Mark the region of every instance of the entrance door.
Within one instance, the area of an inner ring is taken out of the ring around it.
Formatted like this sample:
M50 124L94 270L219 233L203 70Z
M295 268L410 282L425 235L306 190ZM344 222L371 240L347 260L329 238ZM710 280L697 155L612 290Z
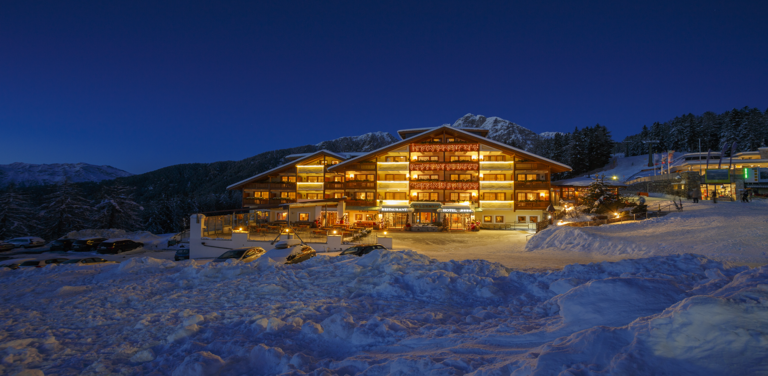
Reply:
M321 225L328 226L332 226L336 224L337 224L338 218L338 214L335 210L330 212L322 212L323 216L323 220L321 220ZM325 221L325 223L322 222Z

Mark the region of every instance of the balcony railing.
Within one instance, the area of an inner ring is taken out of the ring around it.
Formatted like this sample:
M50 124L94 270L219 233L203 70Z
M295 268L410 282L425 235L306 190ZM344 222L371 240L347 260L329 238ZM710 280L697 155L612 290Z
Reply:
M516 190L548 190L550 187L550 182L544 182L538 181L534 182L518 181L515 184Z
M544 164L533 162L516 162L515 165L516 170L535 170L539 169L546 170L548 169L548 166Z
M516 205L517 209L545 209L549 206L550 202L548 201L535 201L531 202L517 202Z
M479 189L479 182L462 182L440 181L410 181L410 189L421 190L475 190Z
M292 203L296 201L292 199L286 199L278 198L274 199L254 198L243 198L243 205L272 205L279 204Z
M374 200L362 200L352 199L348 199L346 200L345 201L347 206L376 206L378 201Z
M325 188L328 189L343 189L344 187L344 183L342 182L329 182L325 183Z
M368 188L375 189L376 182L374 181L353 181L349 182L345 183L346 188Z
M271 182L269 183L252 183L245 185L245 189L296 189L296 183L292 182Z

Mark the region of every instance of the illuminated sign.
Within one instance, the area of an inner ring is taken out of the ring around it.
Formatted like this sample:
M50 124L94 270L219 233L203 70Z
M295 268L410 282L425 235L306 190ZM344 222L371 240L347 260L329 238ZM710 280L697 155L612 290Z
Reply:
M442 211L444 213L473 213L475 212L471 209L467 208L443 208Z
M404 207L383 207L379 210L382 212L409 212L410 208Z
M730 170L726 169L710 169L705 171L705 182L711 184L726 183L730 183Z

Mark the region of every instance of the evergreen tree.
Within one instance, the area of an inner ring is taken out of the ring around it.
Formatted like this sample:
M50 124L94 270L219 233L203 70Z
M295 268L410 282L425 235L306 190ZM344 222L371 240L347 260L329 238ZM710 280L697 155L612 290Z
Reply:
M76 231L85 228L91 214L92 209L87 200L81 196L80 190L66 179L64 182L56 186L53 192L44 198L45 202L41 208L40 215L43 221L43 236L48 239L56 239L66 234L71 231Z
M132 188L115 183L114 185L103 187L98 200L99 204L95 205L96 214L94 219L93 228L106 229L116 228L128 230L134 230L140 228L140 221L139 212L145 209L134 201L132 192Z
M587 141L585 139L583 132L576 127L571 136L571 141L569 147L568 146L570 157L570 165L573 169L572 176L576 176L588 171Z
M32 209L27 196L13 184L9 184L0 196L0 239L5 239L24 236L34 236L39 227L36 214Z

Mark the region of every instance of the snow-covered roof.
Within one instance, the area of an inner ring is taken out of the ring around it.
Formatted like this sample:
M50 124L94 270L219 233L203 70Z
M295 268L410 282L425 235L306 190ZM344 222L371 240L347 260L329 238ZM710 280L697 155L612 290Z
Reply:
M330 167L328 171L336 169L346 164L356 162L369 156L388 150L394 149L402 146L406 144L411 143L413 139L441 129L447 129L471 137L479 137L460 128L454 128L447 124L439 127L430 128L414 136L383 147L365 154L345 161ZM529 156L564 168L568 170L573 170L570 166L540 156L487 138L483 138L482 142L515 152L520 154Z
M276 167L270 170L264 172L228 186L227 189L233 189L240 185L245 184L254 180L257 180L277 171L290 166L294 165L310 158L316 155L324 153L335 157L343 160L346 159L345 157L336 153L323 149L316 152L309 154L305 155L305 156Z

